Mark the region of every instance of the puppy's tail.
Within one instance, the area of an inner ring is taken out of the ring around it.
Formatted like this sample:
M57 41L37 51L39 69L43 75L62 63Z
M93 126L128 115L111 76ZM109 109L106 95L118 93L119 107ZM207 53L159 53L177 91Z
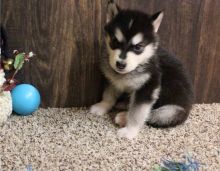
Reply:
M190 113L183 108L179 106L175 105L165 105L161 107L154 110L152 110L151 117L148 119L147 124L154 127L158 127L162 128L173 127L182 123L186 120L189 114Z

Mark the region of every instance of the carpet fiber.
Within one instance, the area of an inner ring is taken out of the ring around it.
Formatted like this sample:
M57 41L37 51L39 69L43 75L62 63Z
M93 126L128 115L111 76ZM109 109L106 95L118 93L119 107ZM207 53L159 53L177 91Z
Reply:
M9 171L14 170L19 171L32 170L36 171L81 170L127 170L141 170L150 171L155 164L160 162L162 158L169 158L180 162L185 154L189 154L203 164L201 170L216 171L220 168L220 104L203 104L201 105L194 105L193 109L189 118L183 125L170 129L156 129L145 126L137 138L131 141L126 139L121 139L116 136L117 127L113 123L109 115L102 116L90 115L86 109L65 109L57 108L41 109L32 115L24 117L13 115L8 121L0 130L0 171Z

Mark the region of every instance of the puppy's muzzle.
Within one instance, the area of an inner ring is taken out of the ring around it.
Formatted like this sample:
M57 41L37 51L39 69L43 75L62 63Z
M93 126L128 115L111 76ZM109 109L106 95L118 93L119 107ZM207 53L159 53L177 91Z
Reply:
M122 61L117 61L116 63L116 67L121 70L122 70L126 67L126 63Z

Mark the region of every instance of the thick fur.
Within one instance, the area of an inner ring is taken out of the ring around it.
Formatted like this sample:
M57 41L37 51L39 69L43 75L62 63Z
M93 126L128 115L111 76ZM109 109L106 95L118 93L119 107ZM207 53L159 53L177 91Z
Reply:
M187 118L192 105L193 97L192 87L185 70L178 59L159 46L159 40L157 34L157 30L158 30L163 17L162 11L151 16L137 11L127 10L120 10L118 6L111 2L109 5L108 11L112 11L109 16L107 13L107 23L105 27L106 35L106 41L108 54L101 59L101 67L105 76L109 81L109 85L105 91L101 102L92 106L90 110L91 113L102 114L107 113L115 104L117 100L123 93L128 93L130 98L128 110L127 112L119 113L116 117L116 123L121 126L126 124L126 126L118 131L118 135L122 137L131 138L135 137L145 122L156 127L171 127L183 123Z

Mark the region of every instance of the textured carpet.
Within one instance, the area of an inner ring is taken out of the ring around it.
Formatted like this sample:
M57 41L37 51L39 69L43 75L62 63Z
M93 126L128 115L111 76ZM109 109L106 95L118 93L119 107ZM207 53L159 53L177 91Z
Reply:
M23 171L32 169L36 171L80 170L127 170L141 170L150 171L155 164L160 162L162 158L169 158L181 161L184 154L189 154L203 164L202 170L215 171L220 170L220 104L204 104L202 105L195 105L191 113L190 117L185 124L171 129L156 129L145 126L137 138L131 141L125 139L121 139L116 136L117 127L113 124L110 115L100 116L89 114L87 110L69 109L60 109L52 108L39 110L31 116L23 117L13 115L4 126L0 129L0 170L3 171Z

